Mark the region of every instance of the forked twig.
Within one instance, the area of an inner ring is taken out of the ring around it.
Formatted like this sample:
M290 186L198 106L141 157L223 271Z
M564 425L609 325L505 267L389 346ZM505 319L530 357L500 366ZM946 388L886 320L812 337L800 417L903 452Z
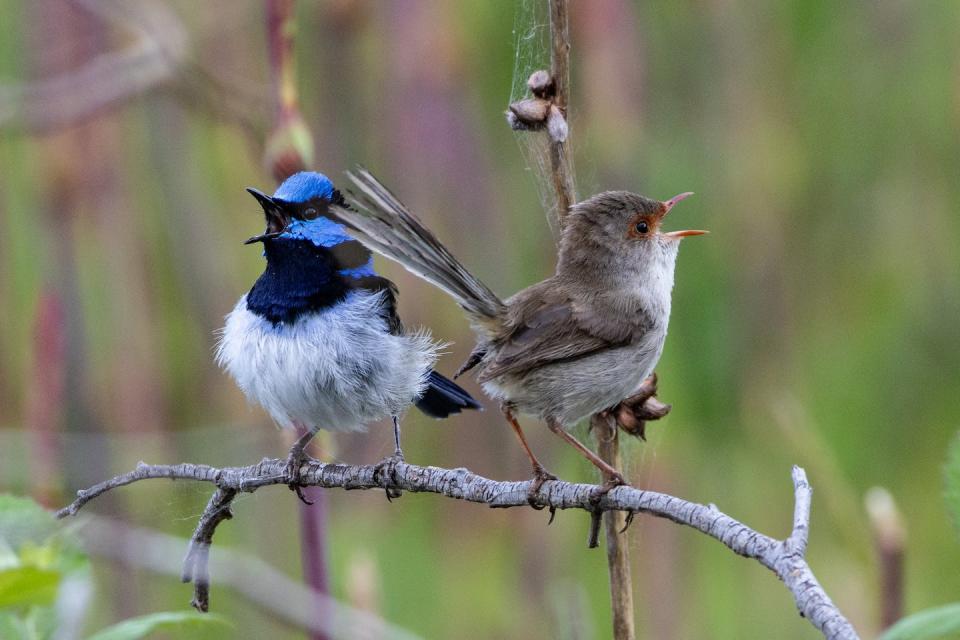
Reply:
M776 574L793 594L798 611L830 640L852 640L858 637L853 628L823 590L805 559L810 514L811 488L802 469L794 466L793 475L795 502L792 533L786 540L777 540L754 530L722 512L714 506L691 502L666 494L624 486L614 488L597 501L597 485L552 481L545 482L536 499L536 506L589 511L643 512L691 527L718 540L737 554L756 560ZM240 492L253 492L263 487L288 484L284 459L264 459L260 463L244 467L217 468L199 464L151 465L141 463L132 471L119 475L79 492L75 501L57 513L58 518L74 515L88 502L113 489L143 480L157 478L194 480L213 483L217 489L201 516L185 561L183 577L194 581L194 604L203 610L209 599L209 577L205 566L216 525L229 517L230 502ZM304 466L301 480L305 486L349 489L384 489L386 483L409 492L432 493L495 507L528 507L528 493L532 481L498 481L479 476L464 468L448 469L398 463L392 478L379 478L374 465L329 464L314 461Z

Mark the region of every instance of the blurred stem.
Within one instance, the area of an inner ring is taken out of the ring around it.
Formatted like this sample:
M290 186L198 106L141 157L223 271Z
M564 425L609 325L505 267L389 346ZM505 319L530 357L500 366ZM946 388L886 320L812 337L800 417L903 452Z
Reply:
M265 164L279 184L294 173L305 169L313 163L312 137L300 114L296 81L295 50L296 20L296 0L266 0L266 11L269 57L274 94L274 124L266 145ZM329 612L323 604L330 592L327 556L327 507L326 496L322 489L312 488L303 491L310 504L300 503L301 563L305 583L321 596L314 605L314 614L318 623L313 629L329 629ZM329 635L321 630L309 633L310 640L327 640Z
M32 378L28 390L27 417L26 422L30 440L30 460L33 471L30 475L33 495L44 506L50 507L59 500L60 471L61 467L58 439L63 419L66 375L66 344L65 313L59 293L46 286L40 296L34 322Z
M296 68L294 50L296 30L295 0L266 0L266 11L270 68L273 86L274 122L265 146L264 163L277 182L281 182L294 173L305 170L313 164L313 143L312 136L300 112L296 80Z
M632 640L635 636L631 571L625 533L621 534L626 525L626 514L622 511L608 511L603 514L613 619L613 636L615 640ZM619 452L619 430L615 421L609 417L594 415L591 420L591 426L598 442L598 455L613 467L620 469L621 459Z
M301 563L304 581L318 596L313 604L313 612L316 622L308 637L312 640L327 640L331 637L325 632L317 630L330 628L330 609L325 605L330 594L329 569L327 558L328 540L328 523L327 518L328 508L326 491L317 487L307 487L302 489L304 496L313 504L299 503L299 510L301 541ZM303 435L298 429L297 436Z
M891 493L881 486L869 489L865 497L865 505L870 520L880 572L880 617L881 629L887 629L903 616L903 570L906 532L902 517Z
M298 111L298 95L296 85L296 70L294 52L294 41L296 29L295 14L295 0L266 0L269 57L275 96L276 120L282 122Z

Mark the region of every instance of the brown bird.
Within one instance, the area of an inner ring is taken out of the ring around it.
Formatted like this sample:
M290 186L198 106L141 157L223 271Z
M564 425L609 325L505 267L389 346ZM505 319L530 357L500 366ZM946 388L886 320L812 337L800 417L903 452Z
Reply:
M534 456L515 417L516 412L540 417L552 431L573 446L605 475L608 488L625 482L623 476L567 431L584 417L612 408L637 389L652 372L661 355L668 327L675 263L681 238L707 233L699 230L661 231L662 219L678 202L693 194L683 193L661 202L627 191L606 191L571 207L561 233L559 257L555 275L503 300L472 275L388 189L362 167L348 175L358 191L351 194L350 207L332 207L332 211L362 242L450 294L465 311L477 336L477 345L457 375L478 366L477 378L488 394L501 402L501 409L531 461L536 481L531 489L531 499L545 480L555 479Z

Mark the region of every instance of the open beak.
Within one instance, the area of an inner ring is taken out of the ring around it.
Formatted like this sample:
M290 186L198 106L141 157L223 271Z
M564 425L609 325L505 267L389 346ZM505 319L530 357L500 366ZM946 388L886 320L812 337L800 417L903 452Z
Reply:
M693 195L693 192L684 192L673 197L663 203L665 208L664 215L670 211L676 204L685 199Z
M290 218L284 210L283 203L254 188L247 188L247 190L260 204L263 207L267 225L266 231L262 234L247 239L243 244L251 244L264 241L279 236L290 222Z
M706 234L709 232L704 230L681 230L679 231L668 232L661 234L665 237L678 240L686 237ZM663 202L664 210L663 214L664 216L679 202L693 195L693 192L684 192L673 197L668 200Z
M708 231L704 230L679 230L681 231L676 231L664 233L663 235L668 238L676 239L680 239L684 237L702 235L709 233Z

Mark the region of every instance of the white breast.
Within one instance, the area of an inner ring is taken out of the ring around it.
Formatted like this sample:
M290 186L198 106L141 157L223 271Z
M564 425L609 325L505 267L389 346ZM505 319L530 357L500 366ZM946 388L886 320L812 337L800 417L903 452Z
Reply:
M341 303L327 309L302 315L291 323L273 324L249 311L245 295L227 317L216 355L217 363L228 371L251 402L261 405L281 427L291 427L294 421L310 427L342 431L361 429L368 423L390 415L399 415L422 391L439 347L427 334L391 335L380 312L383 292L354 291Z

